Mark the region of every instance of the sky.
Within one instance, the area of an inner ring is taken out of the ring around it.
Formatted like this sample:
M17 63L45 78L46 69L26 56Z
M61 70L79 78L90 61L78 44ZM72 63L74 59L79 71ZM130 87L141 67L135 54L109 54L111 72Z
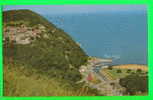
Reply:
M66 13L64 14L69 13L84 13L105 12L117 12L124 11L133 12L137 12L141 11L146 12L147 8L147 6L145 5L10 5L8 6L4 6L3 9L6 10L23 9L29 9L36 12L43 14L61 14Z

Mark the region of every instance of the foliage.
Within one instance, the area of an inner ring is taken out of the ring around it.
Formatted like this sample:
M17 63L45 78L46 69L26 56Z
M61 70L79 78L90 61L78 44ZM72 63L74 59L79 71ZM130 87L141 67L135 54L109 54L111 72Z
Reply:
M118 68L117 73L121 73L123 72L119 69Z
M48 96L56 95L60 96L65 95L89 95L85 92L90 88L83 90L84 93L80 92L80 90L76 91L73 90L82 88L83 85L77 84L75 83L81 79L81 75L79 71L79 67L87 62L88 57L85 53L73 40L69 35L62 30L57 28L51 23L41 16L40 15L28 10L12 10L10 11L3 12L3 19L5 27L10 26L11 26L15 27L20 25L25 24L29 27L29 26L34 27L40 24L46 27L47 28L45 32L41 33L41 36L34 40L32 43L28 44L18 44L14 42L10 42L9 38L5 38L5 42L4 40L3 45L4 65L11 65L16 66L15 68L10 70L9 68L6 68L6 71L4 75L5 79L4 83L5 85L4 89L5 95L10 96L38 96L36 95L43 96ZM28 68L24 68L29 71L26 71L22 70L20 73L21 66L27 67ZM11 74L15 79L15 80L11 79ZM54 33L51 31L55 29L57 30ZM44 37L45 33L48 37L46 38ZM70 93L65 91L70 90ZM44 93L40 94L42 90ZM64 90L62 87L60 86L64 86ZM94 94L90 94L91 95L95 95L95 92ZM92 88L90 90L92 93ZM36 71L37 73L34 72Z
M137 73L141 73L143 71L141 69L137 69Z
M64 79L68 81L72 84L81 79L81 76L78 70L81 65L85 63L86 63L88 57L85 53L73 40L69 35L62 30L57 28L40 15L28 10L13 10L11 11L7 11L3 13L4 20L4 23L11 23L12 26L15 22L15 26L22 22L23 23L24 22L27 24L34 26L38 24L44 25L47 29L46 32L42 33L41 36L34 41L30 44L24 44L26 45L11 43L6 38L6 40L3 44L3 49L4 47L3 53L5 58L9 59L9 58L13 59L13 63L14 62L26 65L32 67L36 68L41 73L49 75L50 77L54 77L60 79ZM43 35L47 33L48 38L44 38ZM56 29L56 33L52 33L52 29ZM11 24L5 24L6 26Z
M57 80L56 78L50 78L47 76L41 74L36 71L38 70L31 68L30 69L26 66L17 64L4 64L4 96L17 96L21 97L34 96L93 96L98 95L97 91L93 89L88 88L90 87L85 86L75 89L70 88L71 86L65 82L61 80ZM82 83L81 85L83 85Z
M127 73L129 73L133 70L129 69L128 68Z
M129 75L123 78L121 78L119 82L121 86L125 87L126 89L127 94L134 95L138 92L143 92L141 93L148 92L148 76L143 76L136 74L132 74L130 75Z
M9 22L13 22L14 24L14 21L18 21L26 23L29 22L29 25L32 26L37 24L41 24L46 26L48 28L53 29L55 26L40 15L36 13L31 11L32 10L25 9L21 9L23 10L16 10L4 11L3 14L3 22L8 23L10 23L7 25L12 26L13 26L15 25Z
M112 70L114 68L111 66L107 68L110 70Z

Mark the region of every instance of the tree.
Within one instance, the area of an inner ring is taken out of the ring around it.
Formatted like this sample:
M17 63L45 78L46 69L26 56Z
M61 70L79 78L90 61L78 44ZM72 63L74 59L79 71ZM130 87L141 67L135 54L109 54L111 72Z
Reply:
M113 86L116 84L112 82L109 84Z
M9 43L10 41L9 37L6 37L5 39L6 43Z
M137 69L137 73L141 73L143 71L141 69Z
M129 69L128 68L127 73L130 73L131 71L131 69Z
M110 70L112 70L114 68L111 66L107 68Z
M126 89L126 93L132 95L134 95L138 92L148 92L148 76L141 76L137 74L133 74L129 75L123 78L121 78L119 82L121 86L125 87Z
M118 68L117 73L121 73L123 72L119 69Z

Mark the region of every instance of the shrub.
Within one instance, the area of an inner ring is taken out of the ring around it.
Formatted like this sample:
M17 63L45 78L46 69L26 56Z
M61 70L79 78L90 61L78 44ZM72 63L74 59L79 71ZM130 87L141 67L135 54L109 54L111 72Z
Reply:
M114 68L111 66L107 68L110 70L112 70Z
M129 69L128 68L127 73L129 73L133 70Z
M138 91L145 93L143 92L148 92L148 76L141 76L137 74L132 74L125 77L126 78L121 78L119 82L121 86L125 87L126 89L127 95L129 92L130 95L134 95L138 92L140 92Z
M141 69L137 69L137 73L141 73L143 71Z
M82 83L81 85L80 83L81 87L77 87L76 89L71 88L71 87L69 84L62 80L58 80L54 78L51 78L47 76L43 75L39 73L36 72L38 71L32 68L29 69L27 66L19 65L15 64L12 68L12 65L6 65L5 63L4 68L4 96L15 96L19 97L24 96L24 97L35 96L94 96L99 95L97 90L95 90L85 86L84 87Z
M123 72L119 69L115 72L120 73L121 73Z

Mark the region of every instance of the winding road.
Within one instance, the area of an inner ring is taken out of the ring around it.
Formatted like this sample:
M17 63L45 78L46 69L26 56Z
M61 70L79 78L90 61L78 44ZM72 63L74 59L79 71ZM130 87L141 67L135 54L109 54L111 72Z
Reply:
M110 84L113 82L115 82L108 79L107 78L105 75L102 75L104 74L99 71L102 70L103 66L101 64L101 68L97 71L96 72L94 68L96 68L95 65L92 65L88 71L96 76L101 82L98 84L94 84L90 82L87 80L86 81L92 89L93 88L94 88L98 90L108 96L122 96L123 95L121 91L120 90L122 87L118 84L114 85L114 86Z

